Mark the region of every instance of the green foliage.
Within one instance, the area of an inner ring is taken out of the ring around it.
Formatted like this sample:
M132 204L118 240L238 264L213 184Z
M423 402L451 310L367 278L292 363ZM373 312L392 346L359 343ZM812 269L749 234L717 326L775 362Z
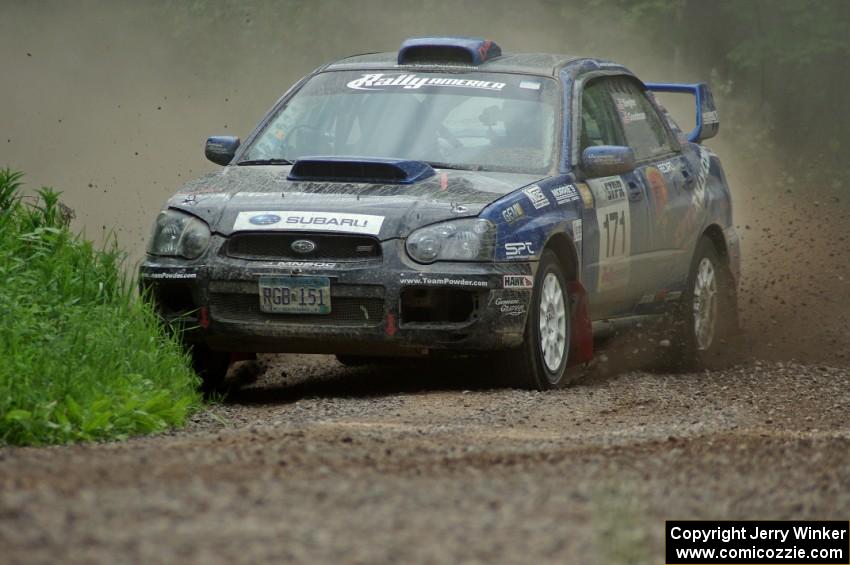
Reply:
M742 33L731 42L727 57L740 70L754 69L768 61L792 70L834 55L850 56L850 43L847 39L848 3L823 2L809 3L793 0L774 0L770 2L748 2L723 5L723 16L730 21L735 21L742 30L750 30L750 33Z
M67 215L56 192L42 187L34 204L26 204L19 195L21 174L5 169L0 172L0 331L0 444L39 444L120 438L159 431L182 424L188 415L200 405L196 379L178 342L163 330L150 304L138 299L132 282L122 271L124 256L113 241L105 250L95 250L91 242L69 232Z
M658 18L663 18L677 15L684 7L688 0L590 0L589 5L597 9L612 9L621 21L632 24L645 25L653 22L657 22Z
M652 38L652 43L647 48L657 60L670 60L672 64L665 81L708 81L714 90L721 121L721 136L708 144L726 147L734 158L724 159L727 165L736 160L740 163L738 170L749 169L751 163L760 163L779 176L796 175L801 170L814 171L807 180L812 184L806 190L818 190L847 175L847 161L842 152L847 146L850 113L838 111L845 98L842 79L850 69L850 3L846 0L714 0L590 0L595 9L608 15L607 24L617 26L625 37Z

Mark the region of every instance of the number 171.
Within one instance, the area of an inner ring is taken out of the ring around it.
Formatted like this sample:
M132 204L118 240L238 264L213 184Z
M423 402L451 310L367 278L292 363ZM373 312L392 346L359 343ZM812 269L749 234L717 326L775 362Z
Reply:
M610 257L616 254L621 255L625 254L626 235L625 231L626 227L625 211L614 211L606 214L603 224L606 235L606 257ZM618 236L621 241L620 246L621 250L617 254L618 240Z

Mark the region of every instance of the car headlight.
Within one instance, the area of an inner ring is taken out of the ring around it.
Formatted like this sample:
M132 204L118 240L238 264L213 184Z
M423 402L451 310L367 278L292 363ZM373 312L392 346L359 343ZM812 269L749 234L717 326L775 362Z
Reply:
M455 261L486 261L494 259L495 226L488 220L473 218L449 221L425 227L412 232L408 237L406 243L407 253L416 261L422 263L431 263L438 260Z
M206 223L190 215L174 210L165 210L159 214L154 224L152 236L148 245L147 252L152 255L171 256L179 256L188 259L194 259L198 257L207 249L211 235L210 230Z

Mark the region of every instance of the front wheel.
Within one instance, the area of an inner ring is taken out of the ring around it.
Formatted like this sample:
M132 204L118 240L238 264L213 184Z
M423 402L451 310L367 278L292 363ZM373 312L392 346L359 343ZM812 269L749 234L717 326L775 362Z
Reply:
M571 339L571 307L566 282L561 265L556 255L550 250L545 250L542 255L535 278L530 309L526 325L524 343L519 348L506 352L499 361L499 369L512 385L528 389L545 390L555 388L564 384Z
M201 391L206 395L226 392L225 380L230 363L230 354L226 352L215 351L203 344L198 343L191 346L191 351L192 367L201 380Z
M731 345L737 335L738 324L736 292L734 280L725 262L721 260L712 241L704 236L696 247L686 288L674 320L676 336L673 349L674 364L685 369L720 366L731 354Z

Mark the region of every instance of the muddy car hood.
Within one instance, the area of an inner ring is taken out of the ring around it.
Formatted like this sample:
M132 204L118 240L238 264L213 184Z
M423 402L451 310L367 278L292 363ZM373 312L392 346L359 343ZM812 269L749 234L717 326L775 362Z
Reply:
M442 220L477 215L486 205L511 192L539 180L542 176L516 173L478 172L450 170L437 170L437 174L414 184L380 184L294 181L287 179L290 166L229 166L218 172L200 178L187 184L168 201L167 207L183 210L205 220L214 232L226 235L232 234L238 212L295 211L364 214L384 216L379 235L381 240L407 236L415 228Z

